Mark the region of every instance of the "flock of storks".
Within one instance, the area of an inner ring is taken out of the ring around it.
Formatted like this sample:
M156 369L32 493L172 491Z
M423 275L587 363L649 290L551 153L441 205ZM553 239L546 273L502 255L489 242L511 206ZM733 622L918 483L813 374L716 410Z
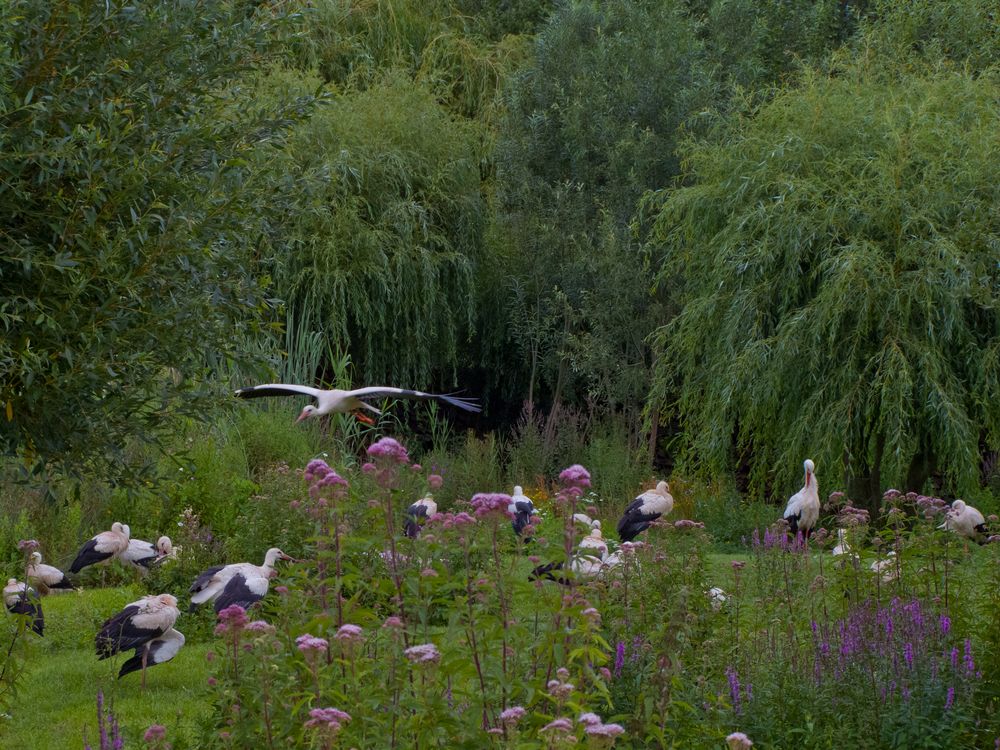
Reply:
M140 598L104 622L94 641L100 660L132 649L133 654L121 667L118 677L141 669L144 687L146 667L170 661L185 643L184 635L173 627L180 614L175 596L167 593ZM234 394L241 398L293 395L308 395L316 403L305 406L296 421L333 413L352 414L360 420L370 422L363 409L379 416L382 412L363 398L400 398L438 401L473 413L481 410L474 400L450 394L430 394L418 391L384 387L372 387L353 390L324 390L300 385L270 384L240 389ZM212 567L200 574L189 589L191 609L212 601L217 613L234 604L247 609L266 595L277 560L294 560L279 549L270 548L261 566L246 562ZM161 536L155 544L131 538L129 526L116 521L109 530L97 534L83 545L69 570L75 574L88 566L115 560L142 572L177 555L168 536ZM10 578L2 594L8 611L28 616L31 629L41 636L45 626L39 594L75 588L63 571L42 562L41 552L32 551L25 570L27 583ZM622 544L630 543L660 517L670 513L674 503L667 482L659 481L655 488L642 493L627 506L616 527ZM622 552L609 553L598 521L578 512L573 519L588 528L568 566L576 579L593 577L622 563ZM783 516L792 534L809 535L820 517L820 504L814 462L804 461L804 486L789 499ZM942 526L972 539L987 532L982 513L960 500L954 501ZM521 537L538 516L532 502L517 485L508 507L514 533ZM404 532L410 538L418 537L423 523L438 511L433 496L429 494L406 509ZM565 567L560 561L534 568L531 579L547 578L569 585L571 580L556 573ZM714 603L726 599L720 588L709 591ZM833 554L848 551L842 534Z

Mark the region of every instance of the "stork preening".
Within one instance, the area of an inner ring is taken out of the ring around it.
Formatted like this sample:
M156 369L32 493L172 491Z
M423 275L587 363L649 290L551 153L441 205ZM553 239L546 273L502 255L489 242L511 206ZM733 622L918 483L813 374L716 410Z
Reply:
M543 578L557 582L563 585L571 585L573 581L578 581L595 577L621 563L621 556L617 553L608 556L608 548L601 531L600 522L595 520L592 524L590 533L579 542L577 552L570 561L569 568L572 574L572 579L562 575L557 576L553 572L565 570L565 564L561 561L538 566L532 570L528 580L536 580Z
M606 558L608 551L607 545L603 538L600 521L593 521L590 533L579 542L578 548L586 554L598 557L602 561Z
M134 649L135 653L125 664L130 665L138 658L138 668L142 670L142 687L145 687L145 670L149 664L152 649L147 647L154 641L162 638L172 629L180 613L175 598L170 593L144 597L128 605L120 612L106 620L95 638L95 648L99 659L103 660L123 651ZM126 672L124 664L119 677L137 667L130 667ZM174 655L183 642L183 635L174 650ZM170 643L176 640L171 636ZM152 662L159 663L168 659Z
M129 673L167 662L175 657L185 642L185 637L180 631L171 628L161 635L135 648L133 655L122 664L118 675L119 679Z
M511 501L508 507L508 511L512 516L512 527L515 534L520 537L532 522L532 517L538 514L534 506L532 500L524 495L522 486L515 486L511 497Z
M437 513L437 505L431 493L427 493L423 498L415 502L408 507L405 514L406 520L404 530L404 534L411 539L415 539L419 536L421 528L428 518Z
M115 521L109 531L100 532L82 546L70 568L71 573L77 573L85 567L95 564L108 561L113 558L121 556L128 548L130 533L128 526Z
M201 604L214 600L214 609L216 613L231 605L236 604L246 609L266 595L275 564L277 560L294 561L278 548L272 548L267 551L263 565L259 566L249 563L239 563L209 568L198 577L190 588L191 598L191 611Z
M74 588L64 572L55 567L42 562L42 554L35 550L31 555L26 570L26 577L29 584L33 583L41 594L45 595L52 589L59 589L66 590Z
M805 473L803 486L797 493L790 497L783 515L784 520L789 523L789 528L793 536L802 531L804 537L808 537L819 518L820 505L817 480L815 474L815 467L812 460L806 459L803 464Z
M647 528L656 520L662 516L670 513L673 507L674 501L666 481L659 481L654 489L646 491L634 499L626 509L617 526L619 537L622 542L630 541Z
M393 398L436 401L473 413L481 412L481 408L475 400L456 396L451 394L431 394L420 391L378 386L361 388L352 390L324 389L292 384L267 384L242 388L234 392L238 398L253 398L277 396L307 396L313 399L316 403L307 405L301 411L296 421L333 413L351 413L360 420L369 423L373 421L361 411L366 410L380 416L382 411L363 400L369 398Z
M37 635L42 636L44 632L44 618L40 598L37 592L26 584L18 581L14 578L10 578L3 590L4 603L9 612L16 615L25 615L31 618L30 627Z
M152 567L172 555L173 549L170 538L162 535L155 544L144 540L131 538L125 551L120 556L122 562L144 574Z
M984 516L980 511L961 500L955 500L946 513L945 522L938 528L947 529L979 543L984 543L979 535L988 533Z

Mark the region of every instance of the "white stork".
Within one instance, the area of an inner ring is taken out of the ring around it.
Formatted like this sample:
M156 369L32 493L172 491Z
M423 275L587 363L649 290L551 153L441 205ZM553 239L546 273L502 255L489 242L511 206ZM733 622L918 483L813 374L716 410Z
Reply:
M603 538L600 521L592 521L592 527L590 533L580 541L578 547L587 554L595 556L602 561L608 556L608 548L606 543Z
M404 534L411 539L415 539L419 536L422 525L432 516L437 513L437 505L431 493L427 493L423 498L415 502L408 507L405 514L406 520L404 530Z
M674 501L666 481L659 481L654 489L646 491L634 499L626 509L622 517L617 524L617 529L621 542L627 542L633 540L637 535L649 527L652 523L663 515L669 514L673 507Z
M96 653L101 661L123 651L135 649L134 655L126 662L126 666L139 659L138 666L120 672L118 677L137 668L142 669L142 686L145 687L145 669L148 665L151 649L147 647L155 640L160 639L171 630L179 615L176 598L168 593L144 597L129 604L121 611L105 621L95 638Z
M939 528L948 529L975 541L980 542L979 534L986 534L987 530L984 517L980 511L961 500L955 500L946 514L945 521Z
M846 538L846 530L841 528L837 530L837 544L832 551L832 555L837 556L848 554L851 550Z
M130 533L128 527L116 521L112 526L110 531L100 532L83 545L70 568L71 573L77 573L85 567L98 563L107 561L124 553L128 547Z
M516 536L521 536L526 528L531 524L533 515L537 515L537 511L534 506L532 500L524 494L522 486L515 486L511 497L511 501L508 507L508 512L513 516L512 521L512 527Z
M266 384L238 389L234 394L240 398L251 398L294 395L311 397L316 403L304 406L296 421L333 413L353 413L359 420L370 423L372 419L362 414L361 410L365 409L377 415L383 414L380 410L363 400L367 398L395 398L438 401L469 412L480 412L481 408L475 400L459 397L449 394L430 394L419 391L377 386L349 390L333 389L324 389L292 384Z
M55 567L42 562L42 556L40 552L36 551L31 554L26 570L26 577L29 583L34 583L42 594L47 594L50 589L73 589L74 587L64 572Z
M569 569L574 574L573 579L578 581L595 577L609 567L606 563L608 548L603 539L599 521L593 521L593 526L589 535L580 541L577 552L570 561ZM565 567L564 562L555 562L539 566L533 569L528 580L536 580L543 577L557 582L563 585L571 585L571 580L564 576L555 576L552 571L561 570Z
M294 560L277 548L272 548L267 551L263 565L259 566L249 563L239 563L209 568L198 577L190 588L191 598L191 611L201 604L214 600L214 608L217 613L228 606L236 604L246 609L265 596L269 587L269 580L274 571L275 562L280 559L290 561Z
M38 635L43 635L44 627L44 618L38 593L32 588L14 578L10 578L3 590L3 597L4 603L9 612L16 615L26 615L31 618L30 628Z
M155 545L145 540L130 538L126 551L120 555L120 559L125 563L144 574L154 565L160 563L164 559L172 555L173 550L170 538L162 535L157 541Z
M123 663L118 675L119 679L129 673L151 666L164 663L174 658L185 642L185 636L179 631L171 627L161 635L135 648L133 656Z
M795 535L800 529L807 538L819 518L820 506L818 491L818 484L815 474L815 468L812 460L806 459L803 464L805 473L804 485L797 493L790 497L783 515L784 520L788 522L791 533Z

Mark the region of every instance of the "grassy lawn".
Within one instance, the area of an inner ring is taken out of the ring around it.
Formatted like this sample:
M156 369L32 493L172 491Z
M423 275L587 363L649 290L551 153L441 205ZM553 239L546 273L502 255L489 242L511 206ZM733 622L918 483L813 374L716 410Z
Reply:
M186 643L174 660L147 670L147 689L140 692L140 673L129 674L120 681L115 678L120 665L130 654L99 662L94 653L93 639L102 620L142 594L128 587L52 595L43 600L47 635L43 640L32 636L32 648L11 713L0 725L0 747L63 750L84 747L84 732L92 745L97 745L96 693L103 690L106 702L112 701L126 740L126 747L137 746L146 728L155 723L167 725L169 733L176 733L178 725L191 725L206 714L204 694L209 671L205 656L210 646L206 643ZM178 625L183 631L183 616Z

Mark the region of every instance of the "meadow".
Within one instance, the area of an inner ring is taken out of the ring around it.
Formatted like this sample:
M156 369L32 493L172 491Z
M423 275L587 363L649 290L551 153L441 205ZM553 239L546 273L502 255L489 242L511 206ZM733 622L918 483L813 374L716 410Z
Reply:
M887 492L879 519L871 522L817 471L824 505L819 531L806 543L792 538L776 522L793 485L767 503L742 499L729 483L670 476L674 510L622 550L613 527L628 501L656 479L610 425L582 434L569 423L553 437L525 426L508 441L457 434L438 424L428 441L380 442L382 434L406 430L389 418L369 429L338 417L328 425L293 425L288 409L240 409L208 431L191 426L161 462L162 481L143 490L106 492L98 484L54 486L56 500L15 488L4 499L2 534L5 573L19 575L18 539L38 539L49 563L66 564L82 540L122 519L140 539L170 534L180 555L142 579L118 566L85 569L76 580L81 590L44 597L46 637L23 633L13 617L3 625L13 640L2 685L5 715L0 731L5 747L100 747L96 696L117 720L125 747L215 748L644 747L723 748L740 731L758 747L989 748L999 738L1000 544L977 545L938 528L941 518L928 497ZM120 660L97 661L92 640L102 621L144 593L173 592L186 610L186 589L201 570L221 562L259 561L275 545L299 561L281 564L266 599L244 615L216 618L208 605L176 621L188 641L174 660L150 669L142 692L138 673L115 680ZM566 585L528 575L540 564L565 560L589 531L571 518L578 511L601 520L609 548L625 555L621 565ZM514 536L502 496L517 482L534 501L541 518L528 542ZM439 510L415 540L402 535L403 511L431 488ZM834 556L835 529L844 527L851 554ZM987 490L972 501L986 513L996 512L996 501Z

